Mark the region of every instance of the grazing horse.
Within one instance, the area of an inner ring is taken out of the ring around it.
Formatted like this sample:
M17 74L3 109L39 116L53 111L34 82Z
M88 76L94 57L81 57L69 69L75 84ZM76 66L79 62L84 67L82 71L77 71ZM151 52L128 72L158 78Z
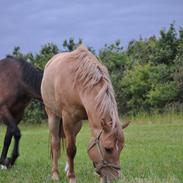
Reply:
M19 122L21 121L23 116L25 107L28 105L32 98L35 98L42 101L40 89L43 73L37 69L31 64L27 62L22 59L17 59L13 57L9 56L1 60L0 61L0 122L3 122L7 126L7 130L5 136L3 148L0 159L0 164L10 168L14 164L16 160L19 155L19 142L21 135L20 131L18 127ZM12 139L14 136L14 145L12 154L10 158L7 157L8 150Z
M112 180L120 175L120 163L119 161L120 153L124 145L124 136L118 114L116 100L115 100L113 88L107 70L88 49L81 45L75 51L57 54L49 61L45 67L41 88L41 92L46 111L48 115L48 123L51 136L52 169L52 179L59 180L58 163L60 144L60 137L66 139L67 165L66 172L70 183L76 183L74 168L74 159L76 152L76 136L80 130L83 122L80 120L88 119L91 132L91 140L89 144L88 151L89 157L93 162L96 172L100 175L102 183L105 180Z

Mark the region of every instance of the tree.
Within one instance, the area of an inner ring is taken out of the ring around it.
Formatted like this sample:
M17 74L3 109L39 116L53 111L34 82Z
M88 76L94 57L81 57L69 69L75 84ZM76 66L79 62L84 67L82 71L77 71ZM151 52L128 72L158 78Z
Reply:
M170 66L174 64L173 61L175 59L177 52L177 50L178 42L176 28L175 30L174 24L170 24L170 26L168 30L167 31L163 30L160 31L160 38L157 45L156 50L154 57L154 63L157 64L163 64L170 65Z
M79 45L83 43L82 39L80 37L79 39L76 43L74 40L74 38L69 38L69 40L64 40L63 45L64 51L72 51L76 49ZM88 50L90 51L95 55L96 55L95 51L91 46L87 46Z
M80 39L76 42L75 43L74 38L69 38L69 40L64 40L63 45L63 49L64 47L65 51L74 51L72 50L76 49L77 46L81 44L82 44L82 39Z
M43 70L45 65L46 65L47 62L55 55L59 53L59 49L55 44L51 43L48 43L44 45L39 52L40 53L38 53L32 58L31 62L37 67Z
M119 84L123 76L124 72L128 67L129 62L127 55L124 53L123 48L121 45L120 41L117 41L109 45L106 44L104 48L100 50L99 55L99 59L105 64L108 69L112 82L114 89L116 97L116 100L118 104L118 109L119 111L124 113L126 111L126 107L125 104L126 104L123 91Z
M177 54L174 60L175 70L173 74L174 81L176 82L176 86L178 89L178 96L177 100L182 103L183 101L183 30L182 27L179 31L179 39L177 49Z
M152 36L146 39L141 38L138 40L131 41L126 49L124 49L119 40L118 40L111 44L107 44L102 48L100 50L97 56L102 63L107 67L110 75L115 92L118 108L120 113L129 113L133 114L142 111L150 112L155 111L159 111L161 112L166 111L166 107L177 105L178 109L182 110L183 102L183 30L181 27L178 32L175 28L175 24L173 22L167 30L160 30L160 37ZM37 54L30 53L26 54L22 54L20 47L15 47L12 54L17 57L22 57L35 65L41 69L43 69L45 65L51 57L59 52L59 48L53 43L48 43L43 46ZM41 107L33 101L26 115L27 120L31 116L33 116L33 121L40 118L43 115L37 110ZM82 39L75 41L73 37L64 41L62 46L64 51L72 51L80 44L82 44ZM95 54L95 52L91 46L87 48Z

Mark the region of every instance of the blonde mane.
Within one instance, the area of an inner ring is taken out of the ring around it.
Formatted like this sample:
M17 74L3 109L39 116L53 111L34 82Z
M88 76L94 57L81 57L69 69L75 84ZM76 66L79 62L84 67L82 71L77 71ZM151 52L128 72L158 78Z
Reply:
M110 114L110 116L112 120L112 126L113 128L118 121L118 113L116 101L114 96L114 92L109 76L108 72L105 66L102 65L94 55L90 52L89 52L87 48L82 45L81 45L73 52L74 56L74 57L77 61L74 72L75 72L75 76L74 87L76 87L78 83L79 83L81 87L80 89L84 91L89 90L97 84L102 81L103 85L99 92L95 98L96 102L96 108L99 113L100 116L104 116L106 114Z

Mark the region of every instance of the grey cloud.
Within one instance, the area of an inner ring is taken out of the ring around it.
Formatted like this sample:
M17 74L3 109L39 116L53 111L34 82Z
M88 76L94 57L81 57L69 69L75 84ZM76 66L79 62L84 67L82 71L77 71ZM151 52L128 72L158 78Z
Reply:
M183 20L183 0L156 0L152 1L148 0L133 0L125 1L117 0L113 1L109 0L95 0L91 1L81 0L61 0L63 1L57 0L52 1L46 0L32 0L28 1L22 0L17 1L3 0L0 7L0 20L1 24L0 33L0 56L2 57L13 49L14 46L19 45L23 51L37 51L44 44L48 42L54 42L60 46L65 38L73 37L77 39L80 37L86 42L84 43L92 46L96 49L101 48L105 43L109 43L117 39L121 39L125 46L131 39L138 39L140 35L143 37L147 37L153 35L158 35L160 28L167 28L172 21L175 20L178 26L182 26Z

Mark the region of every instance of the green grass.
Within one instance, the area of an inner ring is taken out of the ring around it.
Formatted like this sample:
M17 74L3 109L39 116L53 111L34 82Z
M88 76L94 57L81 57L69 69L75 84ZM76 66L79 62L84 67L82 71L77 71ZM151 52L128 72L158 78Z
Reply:
M134 122L125 130L126 146L121 155L122 176L121 179L115 182L122 183L183 183L183 120L175 120L175 122L169 121L161 123L157 122L158 123L139 124L137 117ZM31 126L23 125L21 126L22 132L22 137L20 147L20 156L15 166L9 170L0 170L0 182L5 183L41 183L52 182L50 176L51 165L49 153L49 141L48 130L46 125L37 126L39 125ZM87 145L89 140L90 132L87 124L84 124L82 130L78 136L77 141L77 145L78 149L75 161L75 167L78 183L97 183L99 180L93 169L92 164L87 155ZM63 183L68 182L64 172L65 160L65 153L62 153L59 166L61 177L61 182ZM2 149L2 144L5 128L2 128L0 135L0 149Z
M129 118L134 122L135 120L135 123L142 124L169 124L174 123L172 124L178 123L182 123L183 121L183 114L181 112L177 112L171 111L167 113L162 113L162 114L154 112L156 113L152 114L149 114L144 112L140 113L138 113L135 117L133 116Z

